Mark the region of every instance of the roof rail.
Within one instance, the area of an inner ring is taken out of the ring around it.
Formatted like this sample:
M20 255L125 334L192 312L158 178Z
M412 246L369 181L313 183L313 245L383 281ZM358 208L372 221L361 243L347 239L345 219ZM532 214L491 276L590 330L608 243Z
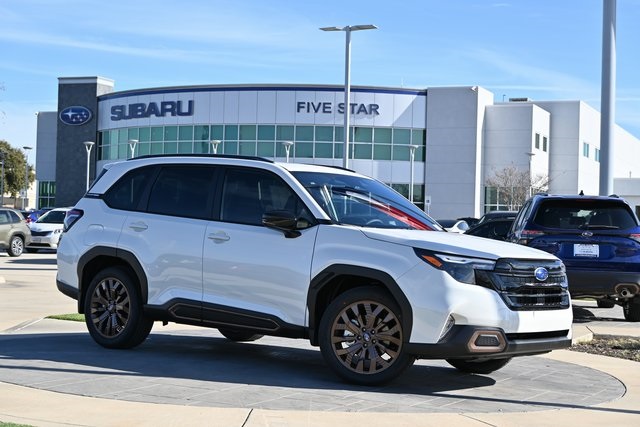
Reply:
M271 159L255 156L247 156L227 154L218 154L196 153L188 154L182 153L184 154L156 154L146 155L130 158L126 160L132 160L152 158L179 157L185 157L208 158L222 158L237 159L250 160L261 161L269 163L274 163Z

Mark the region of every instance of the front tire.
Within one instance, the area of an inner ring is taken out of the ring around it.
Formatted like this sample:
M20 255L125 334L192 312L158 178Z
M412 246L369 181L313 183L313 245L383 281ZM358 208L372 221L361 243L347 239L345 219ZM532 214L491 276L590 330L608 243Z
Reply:
M135 347L144 341L149 334L154 322L144 316L138 282L134 280L131 274L121 267L110 267L99 272L93 279L88 287L84 303L85 321L92 338L100 345L107 348L122 349Z
M318 335L321 352L327 364L337 375L349 382L364 385L376 385L385 383L395 378L414 362L414 357L408 354L404 347L406 338L401 319L401 311L393 299L383 290L372 287L362 287L350 290L340 295L328 306L321 319Z
M8 255L12 257L16 257L21 256L24 250L24 240L19 236L13 236L10 241L9 246L7 250Z
M502 359L495 359L479 361L464 359L445 359L449 364L462 372L478 374L488 374L500 369L509 363L512 358L506 358Z

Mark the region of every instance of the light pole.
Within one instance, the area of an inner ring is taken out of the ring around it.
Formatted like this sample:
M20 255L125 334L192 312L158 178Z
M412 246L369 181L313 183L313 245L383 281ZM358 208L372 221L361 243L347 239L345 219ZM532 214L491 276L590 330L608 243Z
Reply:
M1 167L0 180L0 207L4 207L4 167L5 153L2 151L0 151L0 163Z
M129 145L131 150L131 158L134 158L135 148L137 144L139 141L136 139L129 139L128 142Z
M22 208L23 210L26 209L26 201L29 184L28 179L28 175L29 170L28 165L28 150L32 150L32 147L28 146L22 146L25 151L25 180L24 195L23 199Z
M86 190L88 191L89 187L90 177L89 178L90 172L90 156L91 150L93 146L95 143L92 141L86 141L83 143L85 146L87 155L86 172Z
M349 167L349 129L350 107L350 63L351 41L351 32L353 31L377 29L376 25L366 24L364 25L359 25L340 27L323 27L319 30L326 31L344 31L346 36L345 53L345 78L344 101L344 141L343 164L344 169Z
M220 140L211 140L210 142L213 152L214 155L217 155L217 151L218 147L221 142Z
M413 145L413 144L408 146L410 151L410 178L409 195L409 199L412 204L414 201L414 168L415 152L418 147L418 145Z
M533 192L531 191L533 190L532 186L533 182L532 163L533 157L537 153L530 151L532 152L528 152L524 153L529 157L528 164L529 173L528 192L528 197L531 197Z
M290 141L283 141L282 144L284 146L286 154L286 163L289 163L290 153L290 149L294 144L294 142Z

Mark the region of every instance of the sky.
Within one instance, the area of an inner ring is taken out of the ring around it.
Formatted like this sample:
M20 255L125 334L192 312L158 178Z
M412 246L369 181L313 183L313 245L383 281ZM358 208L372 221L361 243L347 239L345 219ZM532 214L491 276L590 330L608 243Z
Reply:
M395 0L288 0L173 0L54 0L0 0L0 138L15 147L36 146L36 112L57 110L57 78L99 76L114 80L116 91L181 85L298 83L344 85L345 32L322 32L319 27L373 24L379 29L352 33L351 85L421 88L448 86L481 86L494 93L496 103L508 98L525 97L534 100L581 100L600 111L603 0ZM640 139L640 0L617 0L616 75L616 122Z

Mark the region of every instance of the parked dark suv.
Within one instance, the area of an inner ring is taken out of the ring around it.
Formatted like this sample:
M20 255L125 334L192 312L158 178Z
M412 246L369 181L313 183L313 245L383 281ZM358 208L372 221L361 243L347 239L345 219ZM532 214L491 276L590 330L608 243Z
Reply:
M507 239L511 241L549 252L562 259L566 267L571 295L578 298L592 297L597 299L600 307L609 307L618 304L623 307L625 318L630 321L640 321L640 228L638 220L631 208L624 200L616 196L581 196L535 195L525 203L514 222Z

